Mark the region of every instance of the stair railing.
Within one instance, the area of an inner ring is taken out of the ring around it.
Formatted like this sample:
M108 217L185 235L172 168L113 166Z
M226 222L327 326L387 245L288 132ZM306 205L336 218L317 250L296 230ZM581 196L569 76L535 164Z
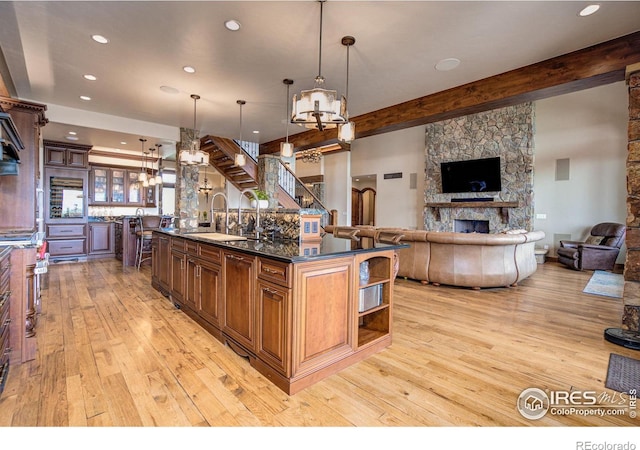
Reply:
M291 169L280 160L279 173L279 185L286 193L292 197L301 208L310 209L315 209L321 211L322 215L321 225L332 223L331 213L314 192L307 187L291 170Z

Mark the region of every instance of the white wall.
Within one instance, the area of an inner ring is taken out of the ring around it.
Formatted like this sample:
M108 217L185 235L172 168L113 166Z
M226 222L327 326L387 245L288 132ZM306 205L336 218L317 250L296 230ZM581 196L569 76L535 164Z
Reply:
M585 238L592 225L606 221L626 223L626 175L625 168L627 153L628 93L624 81L613 84L547 99L536 102L535 162L534 166L535 218L544 213L546 219L534 219L534 228L545 231L546 239L538 245L549 245L551 255L555 255L554 234L569 234L575 241ZM570 179L566 181L555 181L556 160L566 158L570 160ZM617 262L624 262L623 251Z
M425 130L423 126L419 126L407 129L364 138L353 141L351 145L351 176L359 176L371 174L376 174L376 225L382 227L401 227L423 229L423 217L425 166ZM410 189L410 173L416 173L417 182L416 189ZM402 173L402 178L392 179L384 179L384 173Z
M324 173L325 192L324 205L330 209L335 209L339 212L337 221L338 225L351 225L351 156L350 152L340 152L331 154L324 156L322 161Z

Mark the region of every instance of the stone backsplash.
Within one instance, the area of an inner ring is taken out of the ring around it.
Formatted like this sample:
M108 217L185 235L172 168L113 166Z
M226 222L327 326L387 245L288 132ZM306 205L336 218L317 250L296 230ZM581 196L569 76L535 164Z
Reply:
M299 239L300 235L300 230L301 216L310 215L318 215L327 214L324 211L312 209L302 209L298 210L286 209L269 209L260 211L260 227L264 229L264 234L271 235L284 239ZM224 233L226 212L223 210L216 210L214 213L215 231ZM238 213L237 209L229 210L229 231L232 233L238 233ZM245 225L251 222L255 223L256 215L256 210L252 209L241 209L242 224Z
M517 202L519 206L509 209L507 221L499 208L486 207L472 208L436 208L424 206L424 225L426 230L441 231L454 231L454 223L455 219L468 220L488 220L490 233L494 233L509 229L522 229L531 230L533 225L534 200L533 196L534 136L535 111L533 102L479 113L426 125L425 148L425 203L449 202L453 199L471 199L485 197L493 197L496 202ZM501 156L501 192L485 192L442 194L440 162L455 161L487 158Z

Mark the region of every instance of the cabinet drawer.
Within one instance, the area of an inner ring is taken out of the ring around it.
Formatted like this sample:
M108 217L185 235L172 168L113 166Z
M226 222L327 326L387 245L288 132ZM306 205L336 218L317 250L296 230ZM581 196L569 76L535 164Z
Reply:
M258 274L259 278L265 279L286 287L291 287L291 275L290 264L273 260L258 258Z
M177 251L181 252L185 252L186 250L186 240L181 238L171 238L171 249Z
M71 224L67 225L47 225L47 236L50 238L68 237L85 236L85 226L76 224Z
M187 240L188 241L185 242L186 250L190 255L195 256L197 255L197 244L196 242Z
M211 262L221 264L221 249L213 246L202 244L198 244L197 249L197 256L202 259Z
M85 248L85 239L73 239L71 240L60 240L56 241L52 240L48 241L49 249L51 256L60 256L67 255L84 254L86 253Z

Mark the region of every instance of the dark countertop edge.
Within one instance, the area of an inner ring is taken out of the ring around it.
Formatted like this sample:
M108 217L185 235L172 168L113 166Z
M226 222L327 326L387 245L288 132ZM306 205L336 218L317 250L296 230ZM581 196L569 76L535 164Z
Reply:
M189 234L193 233L208 232L211 230L203 231L191 231L183 234L175 229L161 229L153 231L172 236L183 238L235 251L254 255L289 263L296 263L332 259L360 253L372 253L409 247L409 244L399 244L395 245L389 244L383 244L379 247L361 249L338 251L329 254L311 255L300 255L288 256L276 255L272 253L262 252L252 249L239 248L232 243L245 241L214 241L196 237ZM281 242L291 242L286 239ZM306 244L313 241L305 241Z

